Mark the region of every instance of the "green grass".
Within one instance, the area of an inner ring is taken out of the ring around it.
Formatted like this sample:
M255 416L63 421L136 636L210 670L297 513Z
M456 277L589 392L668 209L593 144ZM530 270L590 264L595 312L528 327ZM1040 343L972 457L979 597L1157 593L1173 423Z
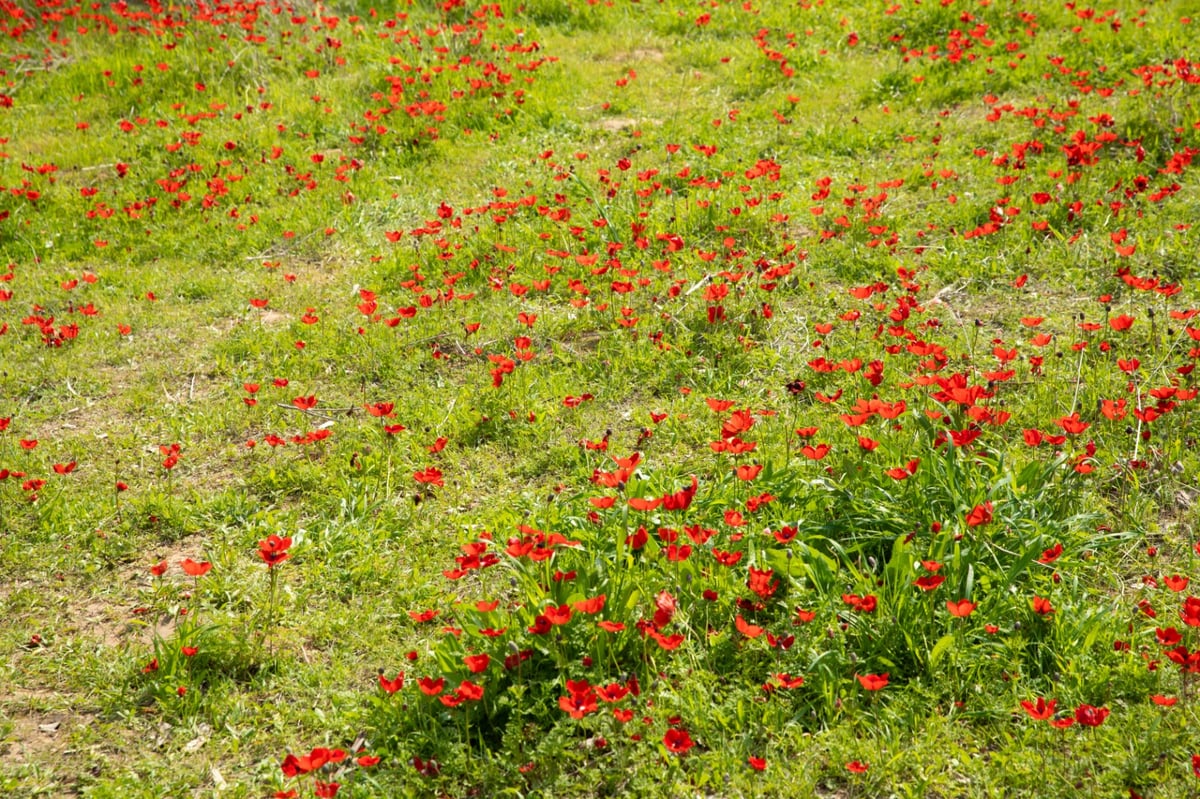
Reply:
M1187 797L1196 791L1196 599L1196 520L1195 307L1197 87L1186 7L987 2L759 5L531 0L520 2L214 8L48 3L6 14L0 104L0 647L0 787L17 796L331 795L348 796L1077 796ZM1056 700L1058 723L1105 708L1103 723L1057 728L1021 708L1039 697ZM269 570L257 552L270 535L290 538L289 557ZM212 564L202 577L183 573L184 561Z

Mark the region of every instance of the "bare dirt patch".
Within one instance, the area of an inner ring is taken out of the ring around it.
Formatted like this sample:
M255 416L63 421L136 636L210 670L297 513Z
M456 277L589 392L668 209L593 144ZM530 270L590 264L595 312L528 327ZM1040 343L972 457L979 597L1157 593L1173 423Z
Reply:
M86 596L78 584L58 583L40 586L39 590L47 593L50 606L38 609L29 621L30 629L38 634L43 643L30 645L29 655L39 651L42 646L55 647L56 639L75 637L87 640L108 649L116 650L131 646L148 646L156 636L170 636L174 625L174 617L141 610L138 595L150 589L154 578L149 571L150 563L139 563L123 568L113 577L111 585L120 588L119 599L111 598L113 594ZM170 568L162 580L177 583L184 590L193 580L183 574L179 565L184 559L204 561L203 540L200 536L189 536L181 541L158 544L150 553L157 561L166 560ZM40 689L28 689L26 693L32 699ZM46 695L58 695L51 691Z
M634 130L645 125L647 122L654 123L654 120L641 120L624 117L611 117L598 120L590 124L594 127L612 133Z
M615 54L611 60L623 63L656 62L664 61L665 56L664 51L655 48L638 48L631 51Z
M271 328L287 324L291 320L286 314L275 311L266 311L260 315L259 320L260 324L264 327Z
M19 762L46 762L66 751L69 731L80 722L80 718L66 712L51 712L43 713L18 710L10 713L6 708L4 714L12 728L0 741L0 757Z

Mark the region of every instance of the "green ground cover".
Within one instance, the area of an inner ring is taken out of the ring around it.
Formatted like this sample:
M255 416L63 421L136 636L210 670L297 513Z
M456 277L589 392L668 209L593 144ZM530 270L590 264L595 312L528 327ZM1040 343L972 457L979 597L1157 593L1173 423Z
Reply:
M12 796L820 796L824 797L1191 796L1200 788L1200 624L1196 393L1200 114L1199 8L1187 2L686 2L102 3L0 0L0 760L0 785Z

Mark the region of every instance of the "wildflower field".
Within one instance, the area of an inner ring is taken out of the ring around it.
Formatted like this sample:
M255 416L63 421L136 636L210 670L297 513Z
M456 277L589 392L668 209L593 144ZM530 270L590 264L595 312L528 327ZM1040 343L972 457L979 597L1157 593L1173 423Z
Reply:
M138 1L0 0L0 760L6 796L439 797L1190 797L1200 790L1200 471L1197 362L1200 358L1200 5L1182 0L704 0Z

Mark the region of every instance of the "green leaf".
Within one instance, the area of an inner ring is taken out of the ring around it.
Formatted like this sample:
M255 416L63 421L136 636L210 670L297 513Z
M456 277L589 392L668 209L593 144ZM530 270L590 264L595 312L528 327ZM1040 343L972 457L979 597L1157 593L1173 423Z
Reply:
M1042 538L1039 536L1034 542L1011 566L1005 576L1005 583L1012 584L1018 576L1024 572L1032 561L1043 551Z
M945 654L949 652L954 645L955 641L955 636L951 633L943 636L934 646L929 655L929 662L931 666L936 666Z

